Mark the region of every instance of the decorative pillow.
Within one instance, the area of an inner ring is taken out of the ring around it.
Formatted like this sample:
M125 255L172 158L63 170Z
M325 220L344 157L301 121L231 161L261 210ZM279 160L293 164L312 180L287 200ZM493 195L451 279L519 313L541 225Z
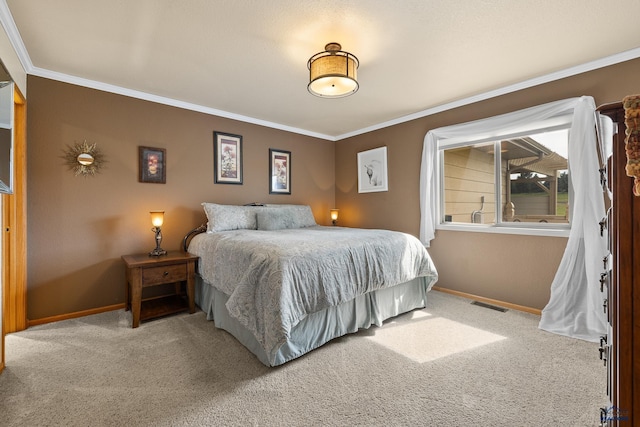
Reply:
M290 229L308 227L317 225L310 206L304 205L278 205L268 204L266 209L261 209L256 212L258 230L269 230Z
M211 203L202 203L206 215L208 220L207 232L215 232L242 229L257 229L256 214L257 207L249 206L223 205Z

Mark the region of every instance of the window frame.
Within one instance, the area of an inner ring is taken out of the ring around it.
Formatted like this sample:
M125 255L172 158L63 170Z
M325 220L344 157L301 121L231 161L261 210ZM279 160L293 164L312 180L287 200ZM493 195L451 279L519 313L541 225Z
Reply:
M437 158L435 176L438 194L436 198L437 204L438 220L435 225L436 230L460 231L541 236L560 237L568 237L571 227L573 193L572 186L569 184L569 206L569 223L503 222L502 212L501 163L502 159L500 147L501 140L560 130L568 130L568 141L573 121L573 111L565 112L548 118L535 121L514 129L506 127L501 131L495 131L490 134L484 135L456 137L451 138L441 137L436 138L436 154ZM444 154L447 149L466 147L493 141L494 147L494 187L495 197L494 206L496 218L494 224L481 224L446 222L444 208L445 204L444 175ZM567 161L571 161L567 154Z

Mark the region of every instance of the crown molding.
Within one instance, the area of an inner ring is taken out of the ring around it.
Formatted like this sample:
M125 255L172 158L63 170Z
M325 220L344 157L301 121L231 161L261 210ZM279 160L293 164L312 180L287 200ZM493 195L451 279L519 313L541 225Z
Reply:
M139 99L193 111L249 123L285 131L299 134L316 138L334 141L336 139L332 136L310 131L303 129L255 118L208 107L152 94L102 82L86 79L36 67L32 67L31 74L35 76L46 78L89 88Z
M10 11L6 2L6 0L0 0L0 22L6 33L11 44L23 67L28 74L33 67L33 65L25 46L18 31Z

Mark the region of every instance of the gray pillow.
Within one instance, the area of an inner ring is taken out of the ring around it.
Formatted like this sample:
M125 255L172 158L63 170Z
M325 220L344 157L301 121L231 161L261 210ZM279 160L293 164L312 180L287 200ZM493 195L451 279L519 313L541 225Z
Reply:
M206 215L208 220L207 232L215 232L242 229L257 229L257 224L256 213L257 207L249 206L223 205L211 203L202 203Z
M317 225L310 206L304 205L267 205L267 208L257 211L257 226L258 230L269 230L290 229L308 227Z

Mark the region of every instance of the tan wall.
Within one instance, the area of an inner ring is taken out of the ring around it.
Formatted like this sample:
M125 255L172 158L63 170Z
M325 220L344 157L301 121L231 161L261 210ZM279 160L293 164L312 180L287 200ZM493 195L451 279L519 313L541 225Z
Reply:
M184 233L205 219L199 205L203 200L222 203L270 202L310 204L319 223L328 224L330 207L340 207L340 225L399 230L419 234L419 172L424 134L430 129L495 115L571 96L592 95L598 104L618 101L627 94L640 92L640 60L635 60L343 140L336 143L70 85L29 75L28 122L28 317L33 320L124 302L123 268L120 255L148 251L154 247L148 210L165 209L164 249L177 249ZM452 232L438 232L430 250L440 274L439 286L541 309L548 299L549 287L567 239ZM213 130L244 135L244 186L213 184ZM389 192L357 194L357 152L382 146L388 146ZM61 158L63 147L86 139L99 145L109 160L102 174L92 178L75 177L65 167ZM268 148L277 148L292 151L292 196L268 195ZM167 148L167 184L138 184L138 145Z
M335 172L334 167L335 143L245 123L153 103L36 77L28 76L28 318L32 320L112 305L124 302L124 268L120 258L124 254L147 252L155 247L148 210L161 209L166 211L162 247L167 250L178 249L185 233L205 220L200 204L204 201L235 204L254 202L310 204L318 223L330 224L329 210L334 204ZM213 130L243 135L244 185L214 184L213 157ZM106 156L107 163L102 173L94 177L75 177L65 166L62 157L64 147L85 140L96 143ZM291 151L292 195L268 195L269 147ZM138 183L138 146L166 148L167 168L166 184Z
M640 59L626 62L469 105L340 141L336 145L336 205L341 211L340 221L342 225L372 228L388 228L418 235L420 214L419 203L419 173L424 135L428 130L492 116L556 100L583 95L594 96L597 105L612 102L618 102L626 95L640 92ZM459 232L437 232L430 251L440 275L439 286L535 308L543 308L549 298L549 288L566 244L566 239ZM358 152L382 146L388 146L389 192L358 194L357 189L356 156Z

